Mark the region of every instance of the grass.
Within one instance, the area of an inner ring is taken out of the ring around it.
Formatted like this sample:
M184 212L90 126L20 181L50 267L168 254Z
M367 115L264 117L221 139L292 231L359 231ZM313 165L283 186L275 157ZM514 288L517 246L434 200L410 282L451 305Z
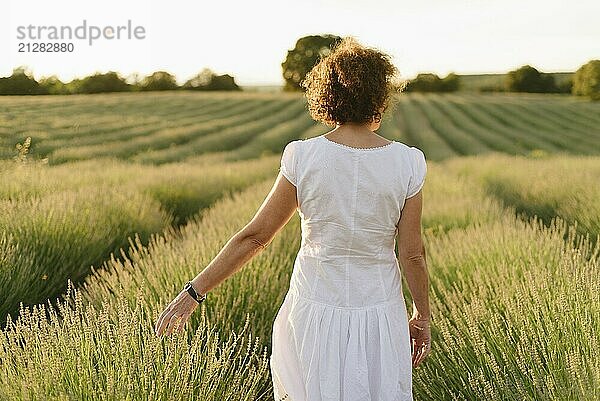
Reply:
M178 227L222 197L240 190L272 174L277 167L277 160L272 158L234 163L207 161L194 163L177 163L158 167L132 164L113 159L102 159L51 166L37 163L22 163L4 162L0 168L0 225L4 239L0 244L3 261L0 265L0 291L5 295L0 300L0 315L2 322L8 313L16 314L20 301L30 306L61 294L66 288L68 278L78 284L92 271L90 266L98 266L111 258L120 259L130 243L130 238L136 237L140 244L147 244L152 234L160 233L170 227Z
M300 93L184 93L167 91L163 93L140 94L130 93L68 96L38 96L34 98L2 97L0 101L0 159L10 158L15 152L15 145L32 137L31 157L46 158L51 165L72 161L109 157L148 164L160 164L181 161L204 153L227 152L235 159L247 159L266 154L278 154L284 142L301 137L315 125L307 114L305 101ZM569 95L458 92L442 94L403 93L399 96L397 107L392 108L381 129L383 136L402 140L423 150L430 160L440 161L459 155L474 155L493 151L516 155L540 149L553 153L600 155L599 104Z
M159 203L144 195L130 192L109 193L99 188L95 190L76 191L63 191L40 198L18 201L11 200L0 201L0 224L3 228L4 238L0 252L5 255L0 272L0 290L3 295L0 301L0 312L2 317L17 311L21 301L30 306L65 291L67 277L78 283L90 270L90 266L101 262L127 244L129 236L136 234L146 242L151 233L161 231L171 223L172 217L161 209Z
M597 317L600 311L599 248L575 235L575 230L558 217L548 228L540 220L527 222L508 217L493 224L476 226L428 239L428 257L432 279L433 348L431 358L415 376L415 389L422 399L435 400L446 399L469 400L482 399L505 400L549 400L598 399L600 384L600 321Z
M422 369L415 370L415 393L422 399L512 399L545 400L592 399L597 396L598 368L599 322L594 316L600 309L598 270L599 250L563 220L556 218L547 225L540 219L524 220L485 191L480 181L433 162L424 194L425 203L424 228L432 288L434 350ZM4 331L6 352L29 361L52 355L47 364L61 362L71 369L78 362L87 373L76 382L77 396L123 395L124 387L141 399L151 394L146 383L163 381L186 388L212 383L205 393L208 399L250 394L256 399L269 399L270 376L262 357L269 354L271 323L286 291L295 253L299 246L299 220L295 217L263 253L252 260L244 269L215 289L201 311L192 317L186 339L167 340L162 348L156 345L151 328L158 313L178 293L183 282L207 264L229 237L249 220L271 186L271 178L217 201L211 208L182 227L153 237L147 247L137 242L125 260L114 260L88 277L79 294L81 307L70 301L66 321L79 323L53 326L53 336L22 342L7 339L27 330L10 326ZM240 351L232 352L231 368L224 373L209 348L196 348L195 336L228 332L221 344L231 344L238 335L255 341L250 356L241 357ZM28 379L39 394L54 389L59 395L73 379L63 375L53 386L47 384L41 371ZM6 375L1 387L24 379L25 365L15 367ZM116 320L112 326L100 326L92 312L109 308L105 315ZM197 351L195 364L200 367L188 376L186 353L189 349ZM40 325L47 310L37 320L25 320L27 328ZM69 352L61 341L79 339ZM152 374L144 370L149 359L156 362ZM90 369L90 361L103 361L103 368ZM169 363L176 364L179 375L173 376ZM24 393L13 393L14 398L24 398ZM36 313L21 311L29 319ZM407 306L412 301L405 288ZM152 395L163 400L167 393ZM73 357L88 349L81 359ZM93 375L103 370L100 379Z
M447 164L451 170L462 176L468 176L480 183L484 190L505 205L515 209L518 214L538 217L547 224L557 215L576 227L580 235L589 235L592 242L597 242L600 232L600 187L594 183L600 182L600 161L599 157L581 156L577 157L553 156L542 153L537 153L529 157L510 157L498 154L485 159L473 158L457 161L449 161ZM510 166L510 168L499 168L499 166Z
M268 356L260 350L260 344L243 329L223 340L203 313L199 313L198 325L194 331L179 333L167 338L158 338L148 323L158 312L150 307L145 298L138 294L133 308L121 292L111 303L103 303L99 309L83 303L80 293L71 287L57 308L42 304L23 310L18 319L0 333L3 346L0 350L0 398L14 400L37 399L49 400L114 399L130 400L153 399L186 400L192 399L215 400L254 400L268 370Z
M6 159L13 155L14 144L30 134L33 138L29 160L47 156L49 164L0 162L0 282L7 322L0 332L0 399L30 400L105 399L185 399L273 401L268 364L273 320L285 294L301 239L299 215L295 215L267 249L215 289L190 320L187 332L159 339L152 332L156 318L188 279L205 267L233 234L249 221L271 188L283 145L292 139L316 136L327 130L309 119L297 94L189 94L161 93L146 97L126 94L71 97L0 98L0 147ZM600 303L598 179L600 175L598 106L566 96L461 94L405 95L384 122L381 134L423 149L429 165L424 194L423 230L430 276L433 344L431 356L414 373L414 394L419 400L567 400L600 398ZM404 282L405 303L410 312L412 299Z

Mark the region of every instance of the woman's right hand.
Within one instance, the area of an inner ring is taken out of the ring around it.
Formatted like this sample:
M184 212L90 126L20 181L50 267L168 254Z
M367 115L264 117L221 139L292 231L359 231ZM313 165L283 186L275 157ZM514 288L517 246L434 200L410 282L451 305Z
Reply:
M417 367L429 354L431 350L431 340L430 321L428 320L417 319L416 317L412 317L409 321L409 326L412 355L412 359L413 367Z

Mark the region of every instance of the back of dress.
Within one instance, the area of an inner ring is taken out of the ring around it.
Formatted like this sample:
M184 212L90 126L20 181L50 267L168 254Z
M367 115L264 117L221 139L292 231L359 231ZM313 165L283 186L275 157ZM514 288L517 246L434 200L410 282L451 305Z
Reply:
M398 269L394 248L397 224L406 198L416 194L423 186L426 173L425 157L421 150L395 141L383 146L372 148L354 148L332 141L322 135L308 139L292 141L285 146L281 162L281 172L297 189L302 231L302 244L296 260L295 272L291 284L305 297L329 304L350 307L367 306L398 298L400 288L400 277L393 272Z
M285 147L281 162L281 172L297 189L302 231L301 247L296 257L288 291L274 321L270 362L275 401L413 401L411 350L406 306L402 295L400 270L394 251L396 228L406 198L416 194L424 184L426 165L424 155L419 149L396 141L378 148L360 149L333 142L322 135L308 139L292 141Z

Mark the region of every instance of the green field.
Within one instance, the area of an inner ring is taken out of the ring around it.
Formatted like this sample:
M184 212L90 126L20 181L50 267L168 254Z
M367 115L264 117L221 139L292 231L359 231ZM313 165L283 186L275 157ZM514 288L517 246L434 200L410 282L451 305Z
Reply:
M127 93L121 94L32 97L0 97L0 158L10 158L15 152L14 145L28 137L32 137L31 154L40 157L47 157L50 164L109 157L145 164L163 164L221 152L218 157L230 161L257 157L263 154L277 154L289 140L310 137L326 132L326 127L311 120L301 94L277 93L154 93L145 95ZM394 110L386 114L380 132L383 136L420 147L431 161L440 161L450 157L497 152L526 155L533 150L552 153L587 154L600 154L600 104L567 95L512 94L416 94L402 94Z
M215 290L190 321L187 332L164 338L154 336L154 320L187 281L207 265L229 238L247 223L267 194L276 175L283 146L293 139L317 136L329 129L311 120L301 95L285 93L129 93L97 95L0 97L0 318L0 400L158 399L163 400L273 400L268 365L273 320L287 290L300 238L300 222L297 214L264 251ZM430 275L433 347L429 358L414 371L414 393L417 400L600 400L600 105L567 95L502 94L410 94L403 94L385 117L379 134L421 148L429 161L424 194L423 228ZM15 161L15 144L31 137L31 149ZM410 312L412 300L405 284L406 305Z

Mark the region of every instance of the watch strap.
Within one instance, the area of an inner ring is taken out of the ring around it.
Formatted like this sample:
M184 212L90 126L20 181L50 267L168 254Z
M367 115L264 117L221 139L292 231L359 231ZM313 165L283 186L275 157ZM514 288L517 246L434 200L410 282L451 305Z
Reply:
M193 299L200 304L201 303L206 299L206 294L202 294L201 296L197 293L192 284L190 280L185 284L184 288Z

